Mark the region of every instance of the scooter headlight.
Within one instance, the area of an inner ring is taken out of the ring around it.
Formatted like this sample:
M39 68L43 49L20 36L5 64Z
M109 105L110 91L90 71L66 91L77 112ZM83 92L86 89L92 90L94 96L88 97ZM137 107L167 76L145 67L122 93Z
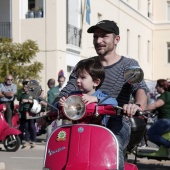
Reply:
M85 105L80 96L76 95L72 95L67 98L63 109L64 109L64 113L67 118L71 120L78 120L82 118L84 116L86 109Z
M0 110L1 112L4 111L2 112L6 111L6 105L4 104L0 104Z

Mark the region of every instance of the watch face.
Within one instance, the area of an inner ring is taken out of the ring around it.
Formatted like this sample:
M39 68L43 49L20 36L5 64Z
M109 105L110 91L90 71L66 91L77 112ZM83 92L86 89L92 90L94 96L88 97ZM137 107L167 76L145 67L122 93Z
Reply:
M142 105L139 104L135 104L138 105L140 107Z

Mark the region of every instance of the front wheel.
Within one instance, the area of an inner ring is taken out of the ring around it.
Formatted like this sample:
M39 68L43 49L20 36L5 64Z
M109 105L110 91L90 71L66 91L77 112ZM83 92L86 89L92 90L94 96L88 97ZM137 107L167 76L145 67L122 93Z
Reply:
M20 137L17 135L8 135L5 139L3 143L6 150L10 152L14 152L18 150L20 146L21 142Z

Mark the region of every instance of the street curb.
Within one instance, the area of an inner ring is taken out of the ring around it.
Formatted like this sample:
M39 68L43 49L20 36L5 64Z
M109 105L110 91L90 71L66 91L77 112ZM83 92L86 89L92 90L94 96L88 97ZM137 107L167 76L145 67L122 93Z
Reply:
M4 162L0 162L0 170L5 170L5 163Z

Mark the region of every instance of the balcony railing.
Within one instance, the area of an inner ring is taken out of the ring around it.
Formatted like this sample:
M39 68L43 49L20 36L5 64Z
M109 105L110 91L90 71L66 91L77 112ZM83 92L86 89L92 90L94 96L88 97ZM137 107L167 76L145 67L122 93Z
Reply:
M0 22L0 37L12 38L10 37L12 37L11 34L11 22Z
M81 39L82 29L78 29L78 28L69 24L67 26L67 44L71 44L79 47L81 46Z

